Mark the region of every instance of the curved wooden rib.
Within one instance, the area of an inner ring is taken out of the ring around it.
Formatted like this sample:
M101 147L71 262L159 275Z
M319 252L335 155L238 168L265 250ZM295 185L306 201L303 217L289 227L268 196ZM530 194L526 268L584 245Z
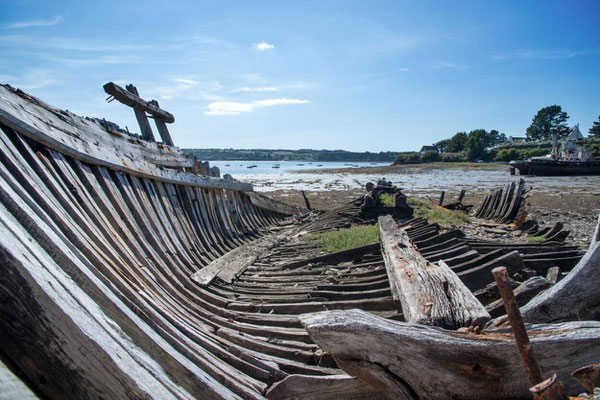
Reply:
M430 399L450 398L473 399L529 398L529 385L510 330L494 330L481 335L463 334L434 327L385 320L359 310L350 310L301 315L302 323L318 345L333 355L341 368L362 380L370 382L386 392L390 398L411 398ZM528 331L536 358L544 374L557 373L568 393L578 393L579 387L570 374L575 366L589 364L597 360L597 350L600 345L600 322L587 321L559 324L530 326Z
M534 323L561 321L576 319L591 319L600 317L600 216L599 214L598 223L588 250L584 256L567 276L551 288L532 299L521 311L524 321Z

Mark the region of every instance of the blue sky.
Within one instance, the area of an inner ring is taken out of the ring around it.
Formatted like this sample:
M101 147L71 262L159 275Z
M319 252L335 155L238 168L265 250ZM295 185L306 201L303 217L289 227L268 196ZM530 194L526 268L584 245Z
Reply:
M462 131L480 128L500 130L508 135L522 136L538 108L558 103L570 115L569 124L579 123L584 134L600 113L600 1L249 1L245 2L61 1L0 1L0 82L14 85L54 105L84 115L103 117L139 132L131 110L115 102L106 104L102 85L109 81L135 84L144 99L157 99L162 107L175 115L176 123L169 128L177 146L184 147L347 149L357 151L389 151L414 150Z

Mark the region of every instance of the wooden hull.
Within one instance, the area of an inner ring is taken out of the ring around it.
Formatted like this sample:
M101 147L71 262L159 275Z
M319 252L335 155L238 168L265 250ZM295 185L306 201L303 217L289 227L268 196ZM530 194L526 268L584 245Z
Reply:
M526 161L511 161L509 165L510 165L518 170L520 175L551 176L567 176L590 175L600 175L600 161L591 161L587 162L577 161L565 161L543 160L530 160Z

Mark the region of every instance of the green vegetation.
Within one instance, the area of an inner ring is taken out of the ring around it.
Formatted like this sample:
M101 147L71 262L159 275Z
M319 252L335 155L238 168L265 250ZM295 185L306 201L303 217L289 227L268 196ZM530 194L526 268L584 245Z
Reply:
M444 226L452 226L463 225L469 223L470 219L468 215L461 212L448 210L433 205L426 201L414 198L408 198L407 203L414 208L414 216L419 217L420 216L426 218L431 223L437 223Z
M196 156L199 160L247 160L258 161L262 160L273 161L308 161L312 162L316 161L359 162L393 162L398 153L393 151L375 153L367 152L353 152L341 150L320 150L306 149L294 150L272 149L183 149L184 153L192 156Z
M589 137L596 139L600 139L600 115L598 118L598 121L593 121L592 127L589 129L588 134L589 132Z
M391 194L385 193L381 193L379 196L379 202L381 205L385 205L392 206L395 204L394 199L394 198Z
M566 123L566 122L569 117L566 112L562 111L561 106L553 105L540 109L534 117L531 124L527 129L526 133L528 140L544 140L551 139L553 133L557 134L559 138L568 135L570 130Z
M357 225L350 228L316 234L307 235L306 239L314 241L325 248L326 251L331 253L350 249L376 243L379 241L379 228L377 224L375 225Z
M540 236L532 236L527 238L527 242L532 244L544 242L546 240L544 237Z

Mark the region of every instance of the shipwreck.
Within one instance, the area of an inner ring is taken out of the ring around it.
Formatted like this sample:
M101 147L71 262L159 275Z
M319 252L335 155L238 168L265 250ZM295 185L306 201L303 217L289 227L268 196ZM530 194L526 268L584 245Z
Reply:
M490 226L500 223L542 239L535 243L513 243L469 236L459 229L445 229L414 214L401 190L385 181L368 185L365 196L324 213L287 205L254 192L251 185L221 174L205 162L184 156L174 144L167 127L175 118L153 101L144 101L132 85L124 89L109 82L104 90L118 101L132 108L140 125L141 135L134 135L105 120L85 118L57 109L9 85L0 86L0 341L0 390L6 398L97 399L349 399L530 398L529 382L505 316L503 301L491 272L496 267L505 267L543 378L555 375L570 395L597 385L600 356L600 226L593 235L589 250L568 245L562 224L543 228L523 217L524 182L519 180L490 194L472 213ZM307 234L379 222L380 243L329 254L303 237ZM464 212L463 194L447 207ZM393 205L380 204L382 193L393 197ZM148 118L154 119L160 139L156 138ZM590 365L587 371L571 376L574 369Z

